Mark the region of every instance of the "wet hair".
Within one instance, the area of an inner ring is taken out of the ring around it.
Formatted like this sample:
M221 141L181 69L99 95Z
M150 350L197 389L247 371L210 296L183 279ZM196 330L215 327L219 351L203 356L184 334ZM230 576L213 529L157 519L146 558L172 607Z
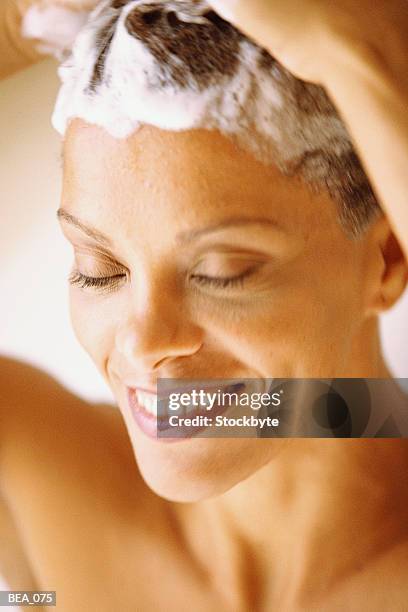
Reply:
M102 0L78 36L71 54L60 68L62 84L53 116L54 127L63 135L70 119L78 117L104 128L117 139L127 137L145 123L167 130L216 129L263 162L276 164L288 176L301 176L313 190L326 189L337 205L339 220L350 236L358 237L379 214L381 210L348 133L333 104L322 87L297 79L266 51L213 11L205 0Z

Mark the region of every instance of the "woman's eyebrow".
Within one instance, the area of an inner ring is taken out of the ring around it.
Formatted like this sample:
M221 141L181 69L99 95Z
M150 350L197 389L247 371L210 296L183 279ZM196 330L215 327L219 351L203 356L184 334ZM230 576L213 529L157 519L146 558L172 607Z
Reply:
M206 234L219 230L230 228L250 225L269 226L275 230L284 231L282 226L272 219L263 217L232 217L220 222L204 228L195 230L190 230L182 232L177 235L177 241L180 243L190 242Z
M110 239L102 233L96 229L88 226L62 208L57 209L57 217L67 222L93 239L102 245L111 247L112 243Z

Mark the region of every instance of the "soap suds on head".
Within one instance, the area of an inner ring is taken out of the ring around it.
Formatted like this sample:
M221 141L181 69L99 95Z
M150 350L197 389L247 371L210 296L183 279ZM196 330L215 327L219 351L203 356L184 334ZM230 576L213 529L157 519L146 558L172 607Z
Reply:
M99 6L78 38L72 57L61 70L63 85L54 116L54 126L63 133L70 118L77 115L102 126L115 137L128 136L141 123L149 123L165 129L213 128L235 136L252 148L255 139L264 158L269 153L280 166L297 159L306 151L323 147L344 151L350 147L346 131L329 100L320 88L300 84L262 49L254 44L214 12L205 1L187 2L183 1L105 0Z
M351 144L349 136L333 105L321 87L298 80L265 51L215 13L205 0L102 0L76 39L71 55L60 68L62 84L53 116L53 125L63 135L71 118L78 117L102 127L113 136L119 138L127 137L142 124L149 124L166 130L217 129L266 163L273 163L288 174L299 172L312 184L325 185L344 207L345 215L352 202L351 229L356 234L370 210L377 211L378 205Z

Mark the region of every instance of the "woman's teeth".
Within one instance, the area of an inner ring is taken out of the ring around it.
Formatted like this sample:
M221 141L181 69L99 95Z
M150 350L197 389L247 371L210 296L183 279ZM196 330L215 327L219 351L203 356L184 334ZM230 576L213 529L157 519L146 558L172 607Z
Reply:
M142 407L145 411L154 416L157 417L157 395L137 390L136 389L135 396L136 394L136 400L139 406Z

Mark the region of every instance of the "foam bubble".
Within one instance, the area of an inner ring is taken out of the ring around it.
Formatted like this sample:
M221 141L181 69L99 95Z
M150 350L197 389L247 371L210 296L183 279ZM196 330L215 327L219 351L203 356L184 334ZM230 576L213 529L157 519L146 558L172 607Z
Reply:
M72 47L78 33L84 26L88 18L89 12L83 11L74 11L61 6L45 4L34 5L28 8L24 15L22 22L21 31L23 37L41 41L37 46L37 50L41 53L53 55L58 59L62 60Z

